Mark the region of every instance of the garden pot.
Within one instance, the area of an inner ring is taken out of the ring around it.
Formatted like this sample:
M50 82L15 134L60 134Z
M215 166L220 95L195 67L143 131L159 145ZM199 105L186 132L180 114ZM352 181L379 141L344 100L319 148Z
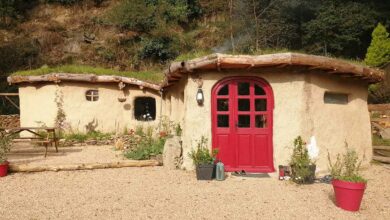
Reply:
M310 184L314 183L315 177L316 165L309 165L310 175L308 176L303 180L296 180L293 178L293 181L300 184ZM293 176L294 178L296 174L295 173L295 166L293 165L291 165L292 178Z
M213 175L214 171L214 164L204 164L202 165L197 165L196 168L196 174L197 180L212 180Z
M5 162L1 164L0 165L0 177L2 177L7 176L8 170L8 164L9 164L7 160L6 162Z
M364 192L366 187L366 183L357 183L339 180L333 180L332 183L334 189L336 201L336 205L341 208L348 211L358 211L360 207Z

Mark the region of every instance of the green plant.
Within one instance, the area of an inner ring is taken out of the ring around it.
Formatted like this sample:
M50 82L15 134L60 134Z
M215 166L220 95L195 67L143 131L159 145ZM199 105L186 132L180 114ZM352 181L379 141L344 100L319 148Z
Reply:
M210 151L207 147L207 141L208 139L203 136L202 136L200 140L197 142L197 146L196 149L192 149L190 153L189 151L189 156L193 161L194 165L196 165L213 164L216 158L216 156L218 153L218 149L213 149L210 153Z
M12 138L11 136L6 136L5 134L1 133L0 136L0 164L4 163L7 159L7 155L10 151L11 144Z
M164 138L155 138L157 139L149 138L142 138L140 143L139 143L135 149L127 151L124 154L125 157L129 159L140 160L145 160L157 155L162 154L164 146L166 139Z
M332 163L330 155L328 151L328 160L331 174L334 179L346 181L351 182L362 182L366 183L368 181L362 177L359 173L360 168L362 161L363 160L359 160L359 157L357 153L354 149L350 149L346 144L346 151L343 155L337 154L336 158L336 162Z
M182 129L180 125L180 123L178 123L175 127L175 132L176 136L179 136L179 138L182 134Z
M291 157L290 165L292 170L292 180L297 183L308 183L312 181L313 172L312 168L315 164L315 162L310 159L307 148L306 148L305 144L302 139L300 135L294 140L294 144L293 153Z
M142 136L146 135L145 134L144 131L143 126L136 126L135 131L135 135Z
M65 140L70 141L84 142L87 140L107 140L112 137L110 136L113 135L109 133L105 133L98 131L90 131L92 132L84 133L74 133L66 134L65 136Z
M390 146L390 139L384 139L379 136L375 134L373 134L372 137L372 144L375 146Z
M372 33L372 40L367 52L365 60L366 64L372 66L380 66L389 62L390 62L390 41L389 34L386 29L387 28L380 23L379 23Z

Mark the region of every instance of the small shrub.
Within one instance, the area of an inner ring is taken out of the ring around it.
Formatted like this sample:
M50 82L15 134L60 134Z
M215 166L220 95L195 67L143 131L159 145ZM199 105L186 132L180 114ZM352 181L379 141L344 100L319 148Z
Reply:
M84 142L88 140L106 140L112 137L110 133L105 133L98 131L90 131L92 132L84 133L74 133L66 134L65 136L65 140L70 141Z
M132 150L130 150L124 153L124 156L129 159L138 160L145 160L149 159L153 156L157 155L162 154L164 146L166 139L164 138L148 139L150 138L143 138L136 148Z
M357 152L353 149L348 148L348 146L346 146L346 151L343 155L337 154L336 159L337 160L333 163L331 160L329 152L328 153L328 160L331 174L334 179L346 181L351 182L362 182L366 183L368 181L362 177L359 173L360 168L362 160L359 160L359 158Z
M292 170L292 180L297 183L302 184L306 183L310 183L314 181L313 171L313 167L315 164L310 158L306 147L305 144L300 136L298 136L294 141L294 146L293 153L291 157L290 165Z
M208 139L203 136L202 136L200 140L198 141L196 149L192 149L190 153L188 154L189 156L193 161L194 165L198 166L199 165L209 164L213 164L216 159L216 155L218 154L218 149L214 149L210 152L206 145Z
M12 138L13 137L7 136L3 135L5 134L0 134L0 164L5 162L7 159L7 155L10 151L11 144Z
M179 136L179 138L182 134L182 129L180 125L180 123L178 123L175 127L175 132L176 136Z

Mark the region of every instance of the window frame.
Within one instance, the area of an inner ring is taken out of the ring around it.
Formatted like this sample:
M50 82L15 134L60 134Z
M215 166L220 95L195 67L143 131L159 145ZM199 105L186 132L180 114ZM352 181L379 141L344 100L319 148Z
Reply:
M151 122L156 120L157 116L157 99L155 97L149 96L136 96L135 98L134 96L133 107L134 105L133 111L133 115L135 120L141 122ZM152 112L150 112L152 118L149 120L142 120L138 119L140 118L142 114L137 117L136 113L137 105L137 99L141 99L139 98L144 98L153 100L154 102L154 108L152 106L151 109ZM154 110L154 114L153 113L153 108ZM153 114L154 116L153 118Z
M97 89L90 89L85 92L85 97L88 102L95 102L99 101L99 90Z
M324 104L332 104L341 105L345 105L349 104L350 100L350 94L341 92L325 91L323 96L323 100Z

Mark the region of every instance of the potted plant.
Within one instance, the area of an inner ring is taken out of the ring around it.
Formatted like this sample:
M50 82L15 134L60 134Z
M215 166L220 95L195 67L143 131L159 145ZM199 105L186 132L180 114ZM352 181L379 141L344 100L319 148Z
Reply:
M359 161L359 158L357 152L347 146L346 151L341 157L339 153L334 163L332 163L329 152L328 153L328 158L331 174L333 179L332 182L335 194L336 204L339 207L345 210L352 211L359 211L364 192L367 184L367 180L362 177L359 173L360 167L362 160Z
M0 141L0 177L6 176L8 172L8 167L7 154L10 150L10 147L12 138L3 134L1 134Z
M289 164L291 168L291 176L293 181L299 184L306 184L313 183L315 179L315 174L316 166L315 162L310 159L306 145L300 136L299 136L294 140L294 144L293 153L291 157L290 164Z
M218 151L215 149L211 152L206 146L207 140L208 139L202 136L200 141L197 144L197 145L196 149L191 149L193 150L189 153L189 157L193 160L193 162L196 167L196 172L197 180L211 180L213 176L215 157Z

